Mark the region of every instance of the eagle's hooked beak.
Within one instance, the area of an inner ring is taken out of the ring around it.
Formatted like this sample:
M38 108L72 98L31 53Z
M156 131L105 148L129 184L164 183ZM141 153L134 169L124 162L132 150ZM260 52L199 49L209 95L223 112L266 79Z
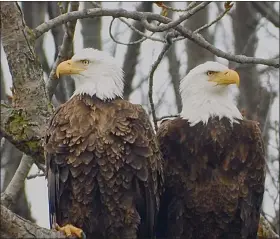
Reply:
M62 75L67 75L78 74L86 69L80 65L80 64L71 60L61 62L57 67L56 72L57 79L58 78Z
M217 83L217 85L225 85L236 84L239 88L240 80L239 75L236 71L232 70L228 69L230 70L228 70L221 72L213 73L215 74L211 75L209 81Z

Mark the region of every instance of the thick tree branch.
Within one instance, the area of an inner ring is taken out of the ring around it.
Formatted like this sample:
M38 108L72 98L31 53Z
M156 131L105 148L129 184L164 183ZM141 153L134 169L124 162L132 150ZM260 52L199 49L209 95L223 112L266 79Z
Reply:
M179 22L173 23L176 22L168 18L154 13L147 12L127 11L123 9L98 9L88 9L81 11L76 11L69 13L61 15L42 24L33 30L36 38L40 36L54 27L69 21L91 17L111 16L115 18L123 17L126 18L130 18L142 22L147 30L153 30L160 31L164 29L167 30L173 28L178 31L181 35L197 44L216 55L216 56L224 58L228 60L240 63L257 64L262 64L272 66L279 68L280 64L279 62L279 58L275 59L265 59L252 57L248 57L243 55L236 55L225 52L217 48L204 39L200 34L196 34L180 25L175 25ZM148 23L148 20L155 20L161 23L168 24L162 26L169 26L162 28L158 28ZM191 11L194 11L194 7ZM186 15L184 15L185 20Z
M28 154L34 156L34 159L43 159L40 140L45 133L45 128L48 117L51 112L45 89L45 84L43 78L43 72L37 57L34 52L34 38L29 29L25 24L22 18L23 17L19 7L15 2L1 2L1 37L4 50L6 54L11 74L13 78L13 108L7 108L1 107L1 134L9 139L18 147Z
M49 239L60 238L66 238L64 235L59 232L40 227L37 225L15 214L4 206L5 205L1 205L1 209L0 230L0 237L3 238L42 238L46 239L51 238Z
M1 195L1 204L9 208L15 204L16 202L17 197L21 190L24 185L25 179L27 176L34 162L34 160L30 157L24 154L21 161L19 166L16 171L11 181L4 192Z
M44 164L44 158L41 137L34 129L37 125L27 120L27 116L26 112L22 109L18 108L13 108L7 105L1 104L1 124L0 133L1 137L4 137L17 147L21 151L31 156L39 162Z

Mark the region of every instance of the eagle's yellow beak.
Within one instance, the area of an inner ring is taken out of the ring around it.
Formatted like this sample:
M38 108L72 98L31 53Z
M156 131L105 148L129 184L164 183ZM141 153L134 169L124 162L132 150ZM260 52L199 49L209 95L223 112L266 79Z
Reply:
M86 69L82 66L83 65L78 63L80 62L75 62L71 60L67 60L67 61L62 62L57 66L56 73L58 79L61 75L67 75L78 74Z
M239 86L240 80L238 73L236 71L232 70L228 69L230 70L228 70L221 72L214 73L213 75L209 76L209 81L217 83L217 85L222 85L237 84L235 85Z

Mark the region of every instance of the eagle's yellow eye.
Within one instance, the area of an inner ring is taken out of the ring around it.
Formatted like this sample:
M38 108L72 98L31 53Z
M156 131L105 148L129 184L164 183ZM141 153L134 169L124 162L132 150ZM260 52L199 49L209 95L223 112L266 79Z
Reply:
M84 65L88 65L89 64L89 60L81 60L81 61Z
M215 72L213 71L208 71L207 74L209 76L213 75Z

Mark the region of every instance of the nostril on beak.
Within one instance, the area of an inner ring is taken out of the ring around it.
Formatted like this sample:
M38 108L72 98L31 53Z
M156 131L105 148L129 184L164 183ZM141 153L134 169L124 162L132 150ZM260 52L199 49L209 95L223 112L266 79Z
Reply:
M225 75L228 75L229 73L230 72L225 72Z

